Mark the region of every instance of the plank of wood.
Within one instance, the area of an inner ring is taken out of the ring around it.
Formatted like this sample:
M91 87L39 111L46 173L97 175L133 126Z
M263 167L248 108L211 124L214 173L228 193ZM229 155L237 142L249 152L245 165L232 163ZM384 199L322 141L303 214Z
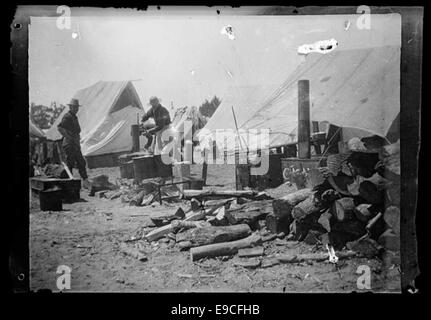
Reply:
M226 256L231 255L235 255L239 249L250 247L257 245L261 243L261 237L255 234L254 234L246 238L234 241L213 244L192 248L190 250L190 256L192 261L194 261L207 257Z

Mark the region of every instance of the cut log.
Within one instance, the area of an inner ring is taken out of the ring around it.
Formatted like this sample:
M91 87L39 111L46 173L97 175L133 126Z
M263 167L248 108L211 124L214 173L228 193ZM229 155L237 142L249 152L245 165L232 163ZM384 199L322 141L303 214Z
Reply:
M157 226L161 226L168 223L173 220L177 219L181 219L185 217L185 215L184 210L180 207L173 213L157 214L151 217L151 219L154 223Z
M255 191L243 190L195 190L192 189L188 190L183 190L183 198L186 199L196 198L197 199L210 198L214 198L216 199L222 197L228 198L235 197L241 197L252 198L258 195Z
M232 202L237 198L232 197L232 198L216 200L209 200L204 202L204 206L207 207L217 207L224 206Z
M253 248L248 248L240 249L238 252L238 256L241 257L253 257L262 256L264 253L264 248L262 247L255 247Z
M198 222L192 221L173 220L170 224L169 224L156 229L149 232L144 238L150 242L157 240L172 232L174 233L181 229L193 228L202 226L202 224Z
M400 211L398 207L394 206L391 206L387 207L383 215L383 218L388 226L393 230L395 234L399 236L400 234Z
M216 226L225 226L233 224L235 224L235 220L229 212L227 212L224 206L221 206L215 213L217 214L213 217L211 217L207 220L211 225Z
M185 221L196 221L201 220L210 215L212 215L220 208L215 206L208 209L195 211L196 212L190 212L185 215Z
M257 235L252 235L246 238L230 242L217 243L199 247L191 248L190 253L191 260L194 261L207 257L225 256L234 255L237 253L239 249L255 246L261 243L261 237Z
M196 228L187 231L176 235L176 242L190 241L192 247L207 245L215 243L219 243L232 241L245 238L251 234L251 230L249 226L245 224L239 224L241 225L215 227L215 226Z
M318 220L318 222L327 232L331 232L331 226L330 221L332 217L332 215L329 209L322 213Z
M373 206L370 204L359 204L355 209L355 215L358 220L365 222L369 221L369 220L375 216L375 213L371 210L369 209Z
M262 237L262 243L272 241L276 239L277 239L277 235L275 234L272 234Z
M346 220L350 220L354 217L355 211L354 211L356 206L355 205L353 198L346 197L334 201L332 208L332 212L334 217L339 221L341 222Z
M267 229L274 233L278 234L279 233L284 232L288 233L289 231L290 225L293 220L293 219L290 214L289 214L282 216L278 216L274 213L270 213L266 215L266 225Z
M380 244L388 250L395 251L399 251L400 249L400 237L391 229L387 229L378 239L378 243Z
M311 195L306 199L295 206L292 210L292 217L297 220L300 220L306 217L311 214L318 212L320 210L320 206L315 202L314 195Z
M310 189L302 189L295 192L289 194L281 198L273 200L273 205L274 215L282 217L288 215L290 215L293 208L295 206L309 197L314 193Z
M264 200L260 201L249 202L244 204L239 207L234 209L230 209L227 211L232 217L232 224L240 224L245 223L252 227L256 226L257 221L265 219L268 214L273 212L272 204L272 200Z

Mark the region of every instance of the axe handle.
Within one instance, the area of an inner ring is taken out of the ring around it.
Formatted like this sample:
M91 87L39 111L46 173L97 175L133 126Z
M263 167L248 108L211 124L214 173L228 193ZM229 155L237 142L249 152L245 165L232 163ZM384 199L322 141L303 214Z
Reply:
M64 162L65 161L61 161L61 162L67 173L70 179L73 179L73 176L68 167Z

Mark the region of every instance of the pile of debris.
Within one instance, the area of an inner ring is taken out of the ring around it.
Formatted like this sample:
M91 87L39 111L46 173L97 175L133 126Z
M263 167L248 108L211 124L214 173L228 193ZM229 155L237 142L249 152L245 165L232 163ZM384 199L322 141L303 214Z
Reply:
M171 202L180 201L181 191L176 185L165 185L165 178L152 178L143 180L138 183L132 179L119 179L114 187L108 187L106 182L98 184L95 184L93 178L92 185L92 189L90 193L90 197L95 195L100 198L104 198L112 200L120 198L122 203L126 203L132 206L147 206L157 201L160 201L160 196Z
M267 216L267 227L274 232L289 231L289 239L304 241L310 244L319 243L333 245L336 249L345 247L370 257L378 255L384 249L395 251L399 251L400 241L400 159L399 142L376 150L369 150L361 149L333 156L338 160L338 165L326 168L319 168L320 176L319 182L311 189L303 189L279 199L274 200L274 214Z
M156 228L139 236L136 240L142 240L154 245L158 241L174 243L179 250L189 250L192 261L210 257L239 255L248 258L264 255L263 243L270 241L301 241L327 250L306 254L280 255L265 260L265 266L306 261L325 261L336 262L340 259L356 256L375 257L386 250L399 251L400 220L399 199L400 180L399 163L399 147L392 145L383 148L380 153L364 152L351 152L342 157L351 174L346 174L340 165L339 172L334 172L333 168L320 168L321 179L312 179L320 182L312 188L299 189L279 198L273 199L264 192L259 193L251 190L234 191L226 190L184 190L180 196L187 209L180 208L168 215L153 217L152 220ZM240 262L243 267L253 268L261 265L261 259ZM138 257L139 249L127 248L128 253L131 249ZM336 255L334 248L338 250Z

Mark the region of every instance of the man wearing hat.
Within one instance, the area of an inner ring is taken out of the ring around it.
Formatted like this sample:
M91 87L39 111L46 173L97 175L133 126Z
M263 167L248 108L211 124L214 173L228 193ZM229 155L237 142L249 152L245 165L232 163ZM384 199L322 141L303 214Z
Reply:
M147 131L146 134L151 135L155 135L154 155L160 155L165 144L162 140L162 134L165 130L169 130L171 122L169 111L165 107L161 105L159 100L156 96L151 97L148 105L151 105L151 108L143 115L142 120L142 124L150 118L154 118L155 126Z
M76 163L80 175L83 180L83 187L89 189L89 183L87 174L86 169L86 163L84 158L81 152L80 141L80 135L81 129L76 115L78 111L81 106L78 99L72 99L68 105L70 109L63 117L58 127L59 131L63 137L62 146L66 158L65 160L66 164L71 172Z

